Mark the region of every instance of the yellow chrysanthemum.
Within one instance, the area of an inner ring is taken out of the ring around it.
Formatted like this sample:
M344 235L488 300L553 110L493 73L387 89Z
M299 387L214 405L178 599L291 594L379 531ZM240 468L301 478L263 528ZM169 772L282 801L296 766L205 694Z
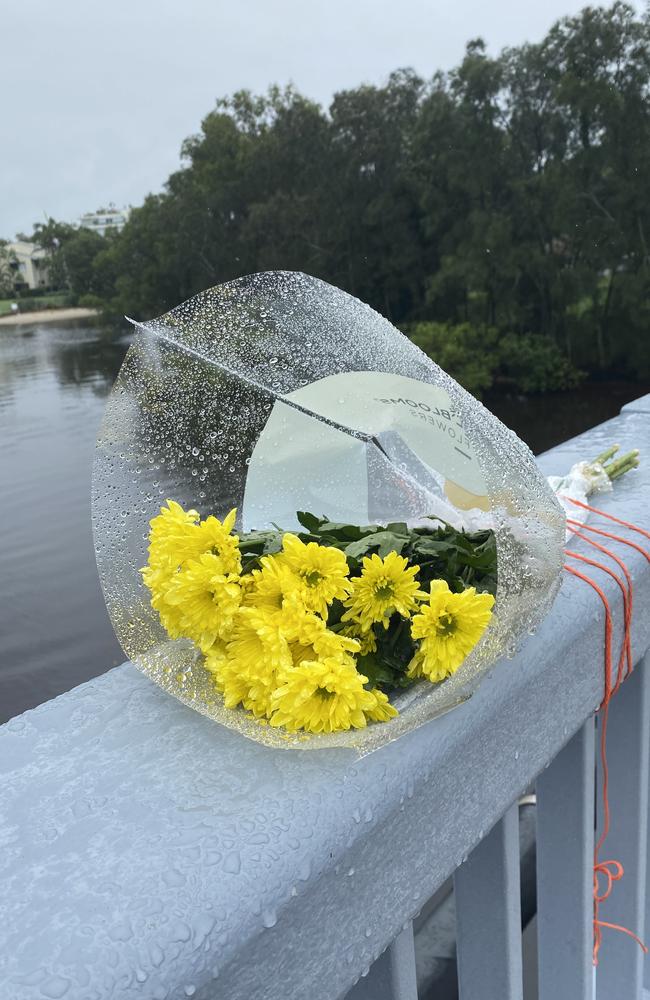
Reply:
M252 608L242 607L232 623L232 628L227 647L229 660L238 664L243 671L255 670L260 660L267 662L274 671L290 666L292 662L287 642L277 625L277 621L273 613L261 608Z
M312 542L305 544L295 535L288 533L283 536L283 551L278 560L294 574L301 599L307 609L326 617L329 604L335 599L343 600L347 595L350 588L348 577L349 570L345 556L340 550Z
M232 534L236 517L236 510L232 509L222 522L211 514L196 527L196 536L193 540L196 552L195 558L204 553L210 553L219 557L225 574L241 574L241 561L238 536Z
M172 500L166 500L166 506L161 507L160 513L150 521L149 546L149 556L148 565L150 569L170 571L181 563L185 557L185 546L193 537L199 521L199 514L194 510L185 511L179 504Z
M156 580L149 573L154 569L170 575L186 562L208 553L219 556L222 561L224 574L241 572L241 563L237 536L232 535L236 514L234 508L222 522L212 515L199 523L199 514L193 510L186 512L176 501L168 500L167 507L161 507L161 513L150 521L148 566L145 570L145 581L149 587L149 580Z
M281 611L283 598L291 588L292 573L276 559L272 557L262 557L261 562L261 568L253 570L250 576L251 585L246 596L246 602L248 606L265 608L275 611Z
M222 561L219 556L208 553L186 563L180 571L174 574L164 594L163 603L165 607L175 608L178 615L178 630L180 634L193 640L203 650L209 649L217 638L226 638L231 630L235 615L241 603L241 589L237 574L224 574Z
M270 712L270 697L279 683L278 679L291 667L292 661L287 642L278 629L276 616L264 608L241 608L234 620L230 638L226 645L225 657L220 654L214 661L210 656L206 661L206 667L213 672L218 689L223 693L226 707L234 708L241 704L257 716L268 716Z
M345 636L356 640L359 644L359 655L364 656L377 651L377 641L375 633L372 628L364 632L358 623L354 623L342 629L341 634Z
M416 609L418 599L427 596L419 590L416 575L420 566L409 566L406 559L394 552L390 552L383 560L376 554L363 559L361 576L353 579L351 593L345 603L348 610L344 613L342 621L357 621L363 631L368 631L373 623L382 623L387 629L391 614L396 612L405 617L409 617L412 611Z
M261 559L261 569L254 570L248 577L251 582L247 588L243 603L245 606L263 609L270 615L276 618L278 626L287 637L296 631L306 612L302 597L302 582L278 557L268 556Z
M445 581L433 581L428 603L422 605L419 613L412 618L411 634L413 638L420 641L420 646L409 667L408 674L412 677L424 676L433 682L439 681L455 672L480 639L491 619L494 597L485 593L477 593L473 586L458 594L452 593Z
M284 634L289 640L289 647L293 665L298 666L307 661L312 662L334 658L344 661L352 654L359 654L360 645L356 640L334 632L328 629L323 619L312 613L303 612L302 616L295 619L295 627L290 632L285 629Z
M370 693L375 697L375 704L370 708L365 709L366 716L369 721L382 722L388 721L399 714L396 708L389 702L387 695L378 689L372 689Z
M250 694L250 680L246 673L242 671L226 657L219 655L213 658L210 654L206 657L205 666L212 674L217 690L223 694L225 708L235 709L246 700L251 705ZM261 706L259 714L265 714L266 708Z
M163 567L149 564L140 570L144 584L149 590L151 594L151 603L153 607L161 613L161 601L163 600L170 581L175 571L170 564Z
M284 682L273 694L271 699L272 711L270 724L275 727L283 727L290 732L301 730L314 733L329 733L367 726L365 710L374 708L375 696L364 688L367 678L357 672L351 657L344 660L332 657L324 660L303 662L286 674Z
M217 688L223 695L225 708L234 709L241 705L258 717L267 717L270 713L270 698L277 685L277 680L275 672L266 661L260 661L254 669L244 669L235 661L228 659L224 661L220 659L209 668L213 674Z
M170 638L176 639L184 635L182 628L183 621L181 609L166 602L165 596L169 587L170 576L164 575L164 582L157 582L148 583L152 593L151 604L158 614L162 625ZM151 571L153 576L155 571Z

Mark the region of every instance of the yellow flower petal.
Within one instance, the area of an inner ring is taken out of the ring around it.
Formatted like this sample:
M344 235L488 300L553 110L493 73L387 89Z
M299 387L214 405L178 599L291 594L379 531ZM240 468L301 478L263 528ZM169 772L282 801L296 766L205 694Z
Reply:
M399 714L396 708L389 702L387 695L378 689L372 689L371 693L376 701L372 707L365 709L365 713L366 717L369 721L382 722L388 721Z
M234 617L241 603L241 589L238 576L224 573L222 561L219 556L208 553L188 562L172 578L160 602L166 607L176 609L180 634L193 640L202 649L210 647L217 638L226 638L233 625Z
M391 614L396 612L406 618L416 609L418 600L426 596L419 588L416 578L420 566L409 566L406 559L394 552L390 552L383 560L376 554L363 559L361 576L353 579L350 597L345 602L347 609L341 620L357 622L363 631L368 631L374 623L382 623L387 629Z
M292 572L296 581L296 588L302 601L307 609L317 613L326 618L329 604L336 599L343 600L348 593L351 585L348 579L349 568L345 556L340 550L312 542L305 544L296 536L287 532L283 537L283 552L277 559Z
M480 639L491 620L494 596L484 593L477 593L473 586L458 594L452 593L445 581L433 581L428 603L421 605L419 612L412 619L411 632L413 639L420 640L420 646L409 666L409 677L424 676L434 682L442 680L456 671Z
M272 710L270 726L286 728L290 733L302 730L314 733L329 733L366 727L365 709L371 710L375 702L374 696L362 686L368 680L357 672L352 659L340 660L336 658L330 658L320 661L305 661L287 673L284 682L274 693L271 700Z

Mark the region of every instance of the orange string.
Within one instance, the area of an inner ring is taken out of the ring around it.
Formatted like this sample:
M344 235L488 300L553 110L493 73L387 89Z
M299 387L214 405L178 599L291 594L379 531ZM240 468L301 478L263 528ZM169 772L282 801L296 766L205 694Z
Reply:
M650 561L650 554L641 546L622 536L607 532L589 525L567 518L566 524L572 527L578 527L585 531L596 534L600 536L606 537L633 548L644 556L649 563Z
M650 531L642 528L630 522L620 519L613 515L598 509L583 502L567 496L561 498L581 508L597 514L602 517L617 523L650 539Z
M595 911L594 922L594 964L598 965L597 956L602 940L602 928L607 928L623 932L635 940L647 955L648 950L639 937L629 929L624 926L601 920L597 917L597 906L608 898L613 888L613 883L622 879L624 873L624 869L621 863L615 860L594 862L594 907ZM599 878L602 874L606 880L606 888L601 893L599 883Z
M565 548L565 554L569 557L600 569L614 579L621 590L623 596L624 618L624 638L618 663L616 683L611 692L612 695L616 693L623 680L623 667L627 662L627 670L625 676L628 676L632 669L631 645L630 638L631 604L631 594L621 578L609 567L605 564L569 550Z
M591 586L593 590L597 593L603 604L605 612L605 682L603 699L600 706L601 709L605 709L609 700L611 692L612 655L611 648L612 626L612 617L609 602L604 592L598 584L590 577L584 574L566 563L563 568L568 572L582 580Z
M637 549L650 562L650 554L630 540L567 518L567 524L572 534L614 560L622 571L626 582L606 564L566 549L567 556L605 572L616 581L623 595L624 631L622 646L618 664L616 685L612 688L612 639L613 625L610 604L603 590L592 578L566 563L564 569L588 584L598 594L605 611L605 666L604 693L601 705L600 752L602 775L603 819L602 829L594 850L594 871L593 894L594 905L593 926L594 930L593 963L598 965L598 956L602 941L602 929L607 928L623 932L636 941L647 955L648 950L639 937L626 927L601 920L599 914L600 904L610 896L615 882L623 878L624 872L622 864L615 860L600 861L599 855L610 830L609 775L606 750L608 717L611 698L617 691L623 679L623 665L627 663L626 677L632 672L631 629L633 602L633 589L632 578L626 565L614 552L585 535L584 531L607 537ZM581 502L566 498L576 505L615 521L650 538L650 533ZM601 881L604 877L605 887L601 891Z

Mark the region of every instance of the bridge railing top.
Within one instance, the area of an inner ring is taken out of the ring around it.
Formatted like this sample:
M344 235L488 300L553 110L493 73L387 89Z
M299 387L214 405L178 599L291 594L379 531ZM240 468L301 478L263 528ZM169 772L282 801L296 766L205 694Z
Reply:
M306 996L339 997L356 980L598 706L603 690L603 615L597 596L579 580L566 579L549 618L513 659L499 662L468 703L359 761L348 751L275 751L252 743L198 715L166 695L128 663L0 726L1 835L0 870L0 994L13 1000L195 997L199 1000ZM618 417L544 454L538 459L545 474L561 473L579 458L592 457L613 442L650 453L650 396ZM641 465L601 505L650 529L650 463ZM641 554L631 549L625 555L634 578L637 607L650 602L650 567ZM638 615L632 630L636 659L650 646L650 616ZM613 580L602 583L620 620L620 595Z

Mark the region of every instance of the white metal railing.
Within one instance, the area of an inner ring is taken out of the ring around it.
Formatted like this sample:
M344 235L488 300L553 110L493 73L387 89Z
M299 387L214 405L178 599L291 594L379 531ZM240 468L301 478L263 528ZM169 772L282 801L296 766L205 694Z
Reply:
M540 1000L592 1000L591 924L595 786L594 714L603 691L603 619L599 600L580 580L567 579L550 616L514 659L498 663L468 703L360 761L347 751L269 751L213 724L173 701L128 663L0 727L1 824L0 883L0 994L3 1000L122 998L221 1000L302 1000L306 997L411 1000L418 996L412 919L450 876L454 875L458 972L462 1000L515 1000L522 996L518 799L535 781L537 792L537 911ZM608 750L613 824L605 855L622 861L627 873L601 911L602 918L644 934L650 679L642 658L650 645L650 567L639 552L625 552L636 587L632 643L638 666L611 704ZM540 457L544 472L559 472L613 441L650 453L650 400L644 398L605 425ZM642 952L626 935L606 930L596 982L599 1000L640 1000L643 974ZM602 502L625 518L650 529L650 465ZM610 578L601 581L618 621L622 618L620 593Z

